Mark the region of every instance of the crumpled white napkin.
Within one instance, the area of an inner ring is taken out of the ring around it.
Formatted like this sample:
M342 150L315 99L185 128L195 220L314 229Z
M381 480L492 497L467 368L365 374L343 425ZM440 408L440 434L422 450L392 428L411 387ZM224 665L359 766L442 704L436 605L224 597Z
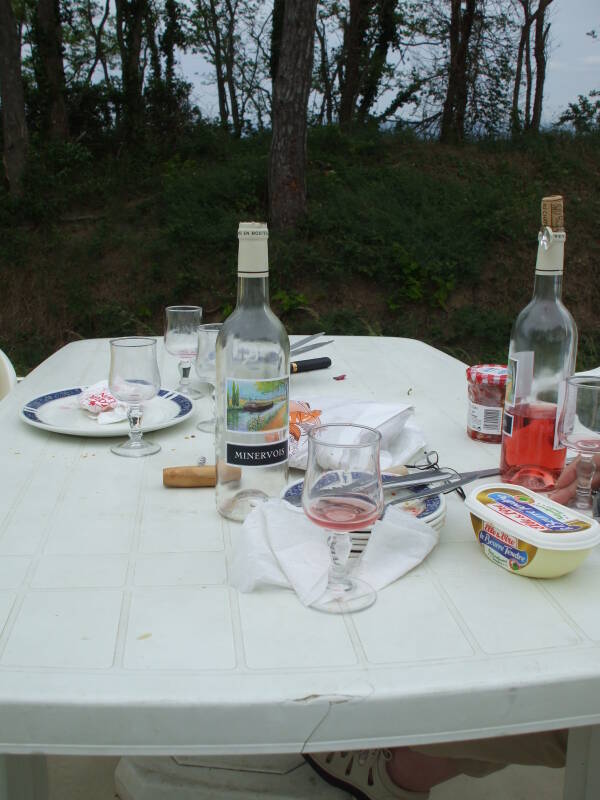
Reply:
M94 413L86 406L86 399L92 394L98 394L104 391L110 393L108 387L108 381L104 380L87 387L78 398L78 404L89 417L96 420L101 425L109 424L122 421L127 419L127 405L119 401L113 409Z
M242 592L250 592L261 586L278 586L294 589L303 604L309 606L325 593L330 563L330 554L325 531L312 523L303 513L282 500L269 500L254 509L247 517L242 527L234 533L232 562L230 572L231 584ZM383 519L376 522L372 529L369 541L361 557L350 562L349 571L377 590L396 580L424 560L438 542L439 536L437 531L405 511L389 506Z
M290 467L305 470L307 464L308 442L308 431L312 426L334 423L353 423L378 429L382 433L380 464L383 470L394 464L404 463L426 443L421 430L412 418L414 406L404 403L386 403L335 397L303 397L292 399L290 406L290 419L289 462ZM294 402L301 404L307 404L312 412L321 412L314 418L295 423L302 433L298 441L292 434L293 423L298 419Z

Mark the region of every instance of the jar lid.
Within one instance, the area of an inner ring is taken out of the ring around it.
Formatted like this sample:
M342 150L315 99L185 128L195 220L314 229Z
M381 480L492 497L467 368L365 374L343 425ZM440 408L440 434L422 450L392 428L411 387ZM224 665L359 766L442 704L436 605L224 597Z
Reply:
M507 365L497 364L480 364L466 368L467 380L472 383L506 386L508 372Z
M479 486L470 493L465 502L466 507L477 517L490 523L506 535L528 543L534 546L555 550L578 550L590 548L600 543L600 524L581 512L559 504L526 488L512 484L495 483ZM508 538L506 544L512 545Z

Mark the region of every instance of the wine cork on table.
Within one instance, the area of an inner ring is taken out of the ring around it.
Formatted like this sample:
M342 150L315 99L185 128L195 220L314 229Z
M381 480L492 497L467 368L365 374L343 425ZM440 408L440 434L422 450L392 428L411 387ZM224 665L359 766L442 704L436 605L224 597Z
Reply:
M206 465L202 466L186 466L163 468L163 483L164 487L183 488L214 487L216 484L216 470L215 465ZM220 469L222 482L226 482L239 481L241 477L241 468L227 465L221 465Z

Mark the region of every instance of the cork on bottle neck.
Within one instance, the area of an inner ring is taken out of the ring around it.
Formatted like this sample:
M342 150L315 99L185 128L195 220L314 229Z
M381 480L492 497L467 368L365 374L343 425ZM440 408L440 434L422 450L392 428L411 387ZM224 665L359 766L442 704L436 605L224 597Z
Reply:
M566 236L564 225L563 196L550 196L542 198L541 209L541 229L538 236L539 245L536 266L536 274L549 275L561 275L563 271L564 247Z
M541 223L543 229L547 227L556 232L560 232L564 231L564 220L563 197L559 195L555 196L543 197L541 205Z

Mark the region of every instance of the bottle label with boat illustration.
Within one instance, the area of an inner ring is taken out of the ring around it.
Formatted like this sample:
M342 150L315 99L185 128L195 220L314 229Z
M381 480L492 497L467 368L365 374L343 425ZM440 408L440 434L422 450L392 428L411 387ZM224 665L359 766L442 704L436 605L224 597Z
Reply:
M250 379L226 378L226 399L227 463L240 466L268 466L286 461L288 456L289 402L289 376L259 380Z

